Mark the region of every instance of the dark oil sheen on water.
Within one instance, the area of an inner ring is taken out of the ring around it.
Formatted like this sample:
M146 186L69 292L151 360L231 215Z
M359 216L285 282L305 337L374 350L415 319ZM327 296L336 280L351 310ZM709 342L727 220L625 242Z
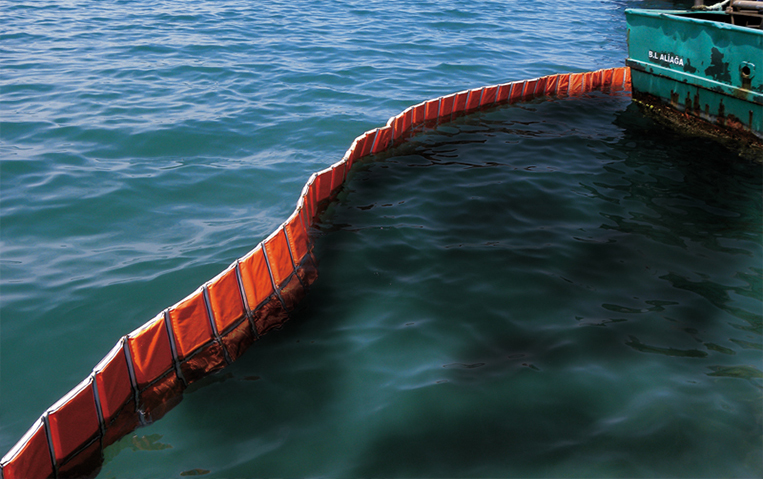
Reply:
M320 274L301 308L281 331L269 333L232 366L189 387L181 403L162 419L129 435L106 450L102 478L177 477L760 477L763 469L763 170L714 141L668 130L642 114L627 96L595 93L576 98L544 100L483 111L440 126L385 154L358 164L345 188L323 216L315 247ZM339 160L354 138L414 103L463 89L550 74L622 66L626 54L623 10L630 7L674 8L691 2L574 0L567 2L404 2L84 1L74 2L14 2L0 5L0 88L0 454L5 454L44 410L80 381L120 338L188 294L257 244L287 218L309 174Z

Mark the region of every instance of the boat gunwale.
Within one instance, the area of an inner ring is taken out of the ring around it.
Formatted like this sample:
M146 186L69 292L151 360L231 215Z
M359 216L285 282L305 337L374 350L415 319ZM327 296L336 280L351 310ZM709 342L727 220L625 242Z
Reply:
M711 25L715 28L741 32L745 32L763 37L763 30L755 28L737 25L728 22L704 18L696 18L689 15L701 14L707 16L716 16L724 18L729 18L732 16L724 11L704 11L670 10L646 9L630 8L625 10L626 19L628 15L636 15L645 17L668 18L673 21L696 23Z

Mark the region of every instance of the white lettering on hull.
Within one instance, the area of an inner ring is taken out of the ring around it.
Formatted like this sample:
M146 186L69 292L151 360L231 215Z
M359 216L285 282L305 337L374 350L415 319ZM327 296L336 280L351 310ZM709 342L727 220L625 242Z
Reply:
M684 65L684 59L680 57L670 53L660 53L649 50L648 55L650 60L662 63L672 64L683 67Z

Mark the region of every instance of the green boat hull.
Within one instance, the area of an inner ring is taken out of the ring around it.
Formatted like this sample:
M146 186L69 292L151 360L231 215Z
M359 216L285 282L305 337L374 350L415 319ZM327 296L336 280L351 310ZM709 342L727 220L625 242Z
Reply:
M727 24L728 16L722 12L705 12L701 13L627 9L629 59L625 62L631 69L634 98L642 98L650 102L658 101L676 110L731 130L751 133L759 140L763 139L763 30Z

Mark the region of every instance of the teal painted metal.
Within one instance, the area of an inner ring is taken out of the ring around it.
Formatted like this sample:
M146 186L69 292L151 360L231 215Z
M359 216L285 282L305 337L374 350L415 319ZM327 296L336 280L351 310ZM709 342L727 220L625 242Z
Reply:
M763 30L729 24L729 16L723 12L701 12L642 10L628 9L626 13L629 55L626 64L631 67L634 96L641 94L651 95L681 111L723 126L752 132L763 139Z

